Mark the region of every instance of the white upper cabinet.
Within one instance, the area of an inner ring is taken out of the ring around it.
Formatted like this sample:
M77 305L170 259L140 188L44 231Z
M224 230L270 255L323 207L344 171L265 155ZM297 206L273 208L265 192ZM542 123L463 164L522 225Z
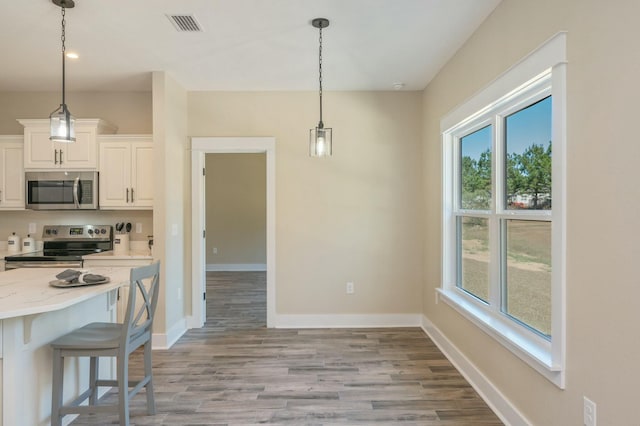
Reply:
M50 131L49 119L22 119L18 120L24 127L24 170L66 169L75 170L96 170L98 166L97 147L97 134L113 134L117 128L104 120L94 119L76 119L75 125L76 143L63 143L49 141Z
M129 135L99 136L100 209L153 209L153 145L151 136Z
M0 209L5 210L25 210L25 189L23 159L23 136L0 136Z

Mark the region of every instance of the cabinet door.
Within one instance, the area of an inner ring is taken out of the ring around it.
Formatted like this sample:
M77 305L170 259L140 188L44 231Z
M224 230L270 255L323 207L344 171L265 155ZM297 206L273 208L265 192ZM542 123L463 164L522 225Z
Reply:
M55 143L54 149L59 149L60 156L59 163L59 167L70 169L94 169L97 167L96 150L96 134L94 129L84 129L76 127L76 141L73 143Z
M97 166L97 133L102 121L93 119L77 119L75 129L76 141L72 143L54 143L49 140L50 133L49 120L43 119L27 119L18 121L24 126L24 167L29 170L36 169L52 169L95 170Z
M133 205L137 207L144 207L153 208L153 203L154 180L153 171L153 147L151 143L137 143L132 145L132 179Z
M129 205L130 195L126 192L131 190L131 148L129 143L105 143L100 145L100 165L99 169L100 173L99 179L100 183L99 191L100 191L99 199L101 208L112 207L126 207Z
M25 207L25 189L23 159L23 143L0 143L0 208L4 209L23 210Z
M59 147L50 141L49 136L49 130L40 128L34 129L25 128L24 155L25 153L24 163L24 167L30 169L46 169L59 168L58 160L59 156Z

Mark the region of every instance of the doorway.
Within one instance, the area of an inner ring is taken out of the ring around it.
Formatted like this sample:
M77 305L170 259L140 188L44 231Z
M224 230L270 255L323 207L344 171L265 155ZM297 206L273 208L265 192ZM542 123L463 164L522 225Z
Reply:
M266 313L267 327L273 327L275 319L275 138L269 137L231 137L227 138L209 137L194 137L191 142L192 158L192 313L189 323L190 328L198 328L203 326L206 319L206 256L205 177L205 154L236 153L266 153Z

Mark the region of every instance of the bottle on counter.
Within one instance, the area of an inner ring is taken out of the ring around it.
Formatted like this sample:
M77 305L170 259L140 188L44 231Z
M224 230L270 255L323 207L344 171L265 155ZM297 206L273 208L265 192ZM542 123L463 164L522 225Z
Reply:
M22 249L21 242L21 238L14 233L16 232L14 232L8 237L7 244L7 248L8 252L15 253L20 252Z
M22 240L22 251L26 253L36 251L36 248L35 239L30 236L30 234L27 234L27 237Z

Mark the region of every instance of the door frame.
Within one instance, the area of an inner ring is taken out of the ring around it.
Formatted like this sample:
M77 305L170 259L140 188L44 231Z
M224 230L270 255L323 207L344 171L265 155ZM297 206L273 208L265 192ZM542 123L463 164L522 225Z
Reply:
M275 318L276 314L275 305L276 298L275 271L276 260L275 241L275 137L191 137L192 193L192 260L191 264L192 274L192 312L190 324L190 328L199 328L203 326L206 320L206 301L202 296L206 291L206 262L205 231L206 227L205 208L205 178L203 172L205 165L205 154L216 153L266 153L266 263L267 267L266 276L266 297L267 327L271 328L275 326Z

